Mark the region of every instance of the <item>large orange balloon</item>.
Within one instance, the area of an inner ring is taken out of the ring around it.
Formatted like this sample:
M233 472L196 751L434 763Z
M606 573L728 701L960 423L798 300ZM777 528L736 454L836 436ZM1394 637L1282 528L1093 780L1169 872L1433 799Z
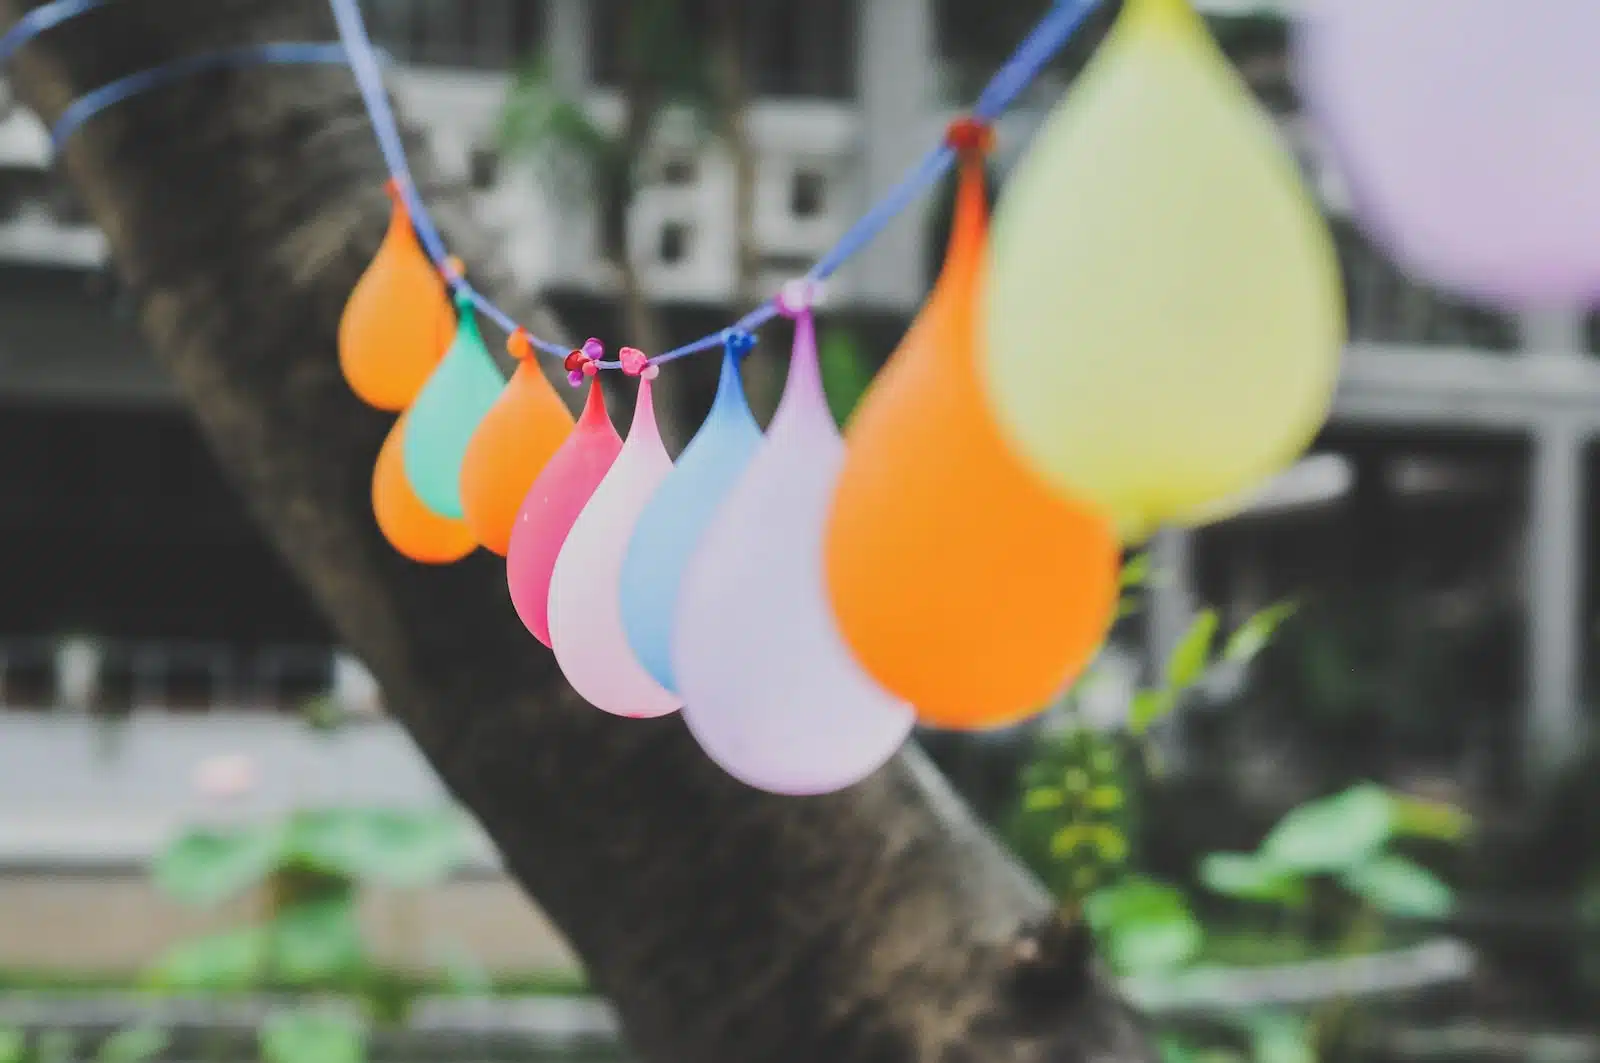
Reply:
M504 557L508 550L513 524L531 485L574 428L574 418L542 372L530 347L512 343L521 361L507 386L476 428L464 456L459 482L465 521L480 544Z
M476 548L477 542L464 521L442 517L429 510L414 493L404 471L403 440L407 415L402 415L392 428L380 452L375 466L372 487L372 506L378 526L395 551L415 561L430 564L449 564L464 558Z
M984 729L1014 723L1039 711L1082 671L1102 643L1115 614L1119 552L1112 528L1101 515L1049 492L1008 452L981 392L978 307L988 232L981 162L964 161L947 259L932 296L847 426L847 459L836 492L825 542L829 593L841 632L862 665L882 686L910 702L927 724L956 729Z
M454 315L442 278L417 241L404 204L391 181L390 193L393 204L389 227L380 248L352 292L341 318L339 333L339 364L349 386L365 403L384 410L403 410L416 397L448 347L453 333Z

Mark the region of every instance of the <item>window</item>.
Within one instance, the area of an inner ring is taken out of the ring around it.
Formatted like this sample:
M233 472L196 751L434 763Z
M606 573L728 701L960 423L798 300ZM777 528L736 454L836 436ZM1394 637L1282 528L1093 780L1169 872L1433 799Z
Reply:
M812 219L823 213L826 208L826 179L824 175L814 170L798 170L791 176L790 189L790 211L798 219Z
M541 46L544 15L542 0L405 0L362 0L369 27L376 42L402 60L415 63L470 68L501 69L535 56Z
M670 222L661 227L658 242L658 258L663 264L674 265L682 261L688 256L691 234L690 228L681 222Z

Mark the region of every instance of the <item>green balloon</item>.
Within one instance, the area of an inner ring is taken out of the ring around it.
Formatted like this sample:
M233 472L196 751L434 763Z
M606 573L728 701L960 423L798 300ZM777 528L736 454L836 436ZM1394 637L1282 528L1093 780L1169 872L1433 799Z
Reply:
M410 409L402 447L405 474L418 498L427 508L443 517L459 519L463 516L459 479L464 457L473 434L505 386L505 380L482 340L470 302L458 297L459 324L453 342Z

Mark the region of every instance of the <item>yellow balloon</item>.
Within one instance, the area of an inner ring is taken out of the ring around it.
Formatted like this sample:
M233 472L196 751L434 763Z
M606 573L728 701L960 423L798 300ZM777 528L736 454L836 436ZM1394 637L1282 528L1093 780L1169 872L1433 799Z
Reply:
M987 309L987 390L998 421L1020 455L1061 492L1096 503L1113 517L1126 542L1140 540L1162 523L1203 520L1293 462L1322 425L1331 401L1344 337L1344 303L1338 264L1327 228L1265 116L1186 0L1128 0L1116 25L1078 82L1047 120L1004 190L995 218Z

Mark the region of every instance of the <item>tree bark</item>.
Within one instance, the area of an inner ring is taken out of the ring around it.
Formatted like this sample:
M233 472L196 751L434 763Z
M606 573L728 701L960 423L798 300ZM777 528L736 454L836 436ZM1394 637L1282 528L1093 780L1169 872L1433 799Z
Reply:
M343 638L375 671L390 706L456 796L480 819L520 881L576 946L596 987L612 999L636 1053L655 1063L1144 1060L1148 1052L1137 1025L1095 973L1083 930L1052 919L1048 898L999 849L914 751L851 792L819 799L779 799L741 788L703 758L679 721L618 720L582 704L508 608L500 561L482 554L443 570L410 565L386 547L369 514L370 470L391 419L360 405L339 378L335 328L345 299L379 241L387 215L380 158L348 73L332 68L259 69L209 74L132 99L93 120L65 151L64 168L111 243L118 267L137 299L143 328L242 494ZM54 30L20 55L12 72L23 99L50 122L72 98L129 72L183 55L254 41L330 38L332 22L318 0L144 0L106 8ZM484 239L461 211L462 194L435 181L419 154L419 182L475 277L495 287ZM4 0L0 15L8 23L30 4Z

